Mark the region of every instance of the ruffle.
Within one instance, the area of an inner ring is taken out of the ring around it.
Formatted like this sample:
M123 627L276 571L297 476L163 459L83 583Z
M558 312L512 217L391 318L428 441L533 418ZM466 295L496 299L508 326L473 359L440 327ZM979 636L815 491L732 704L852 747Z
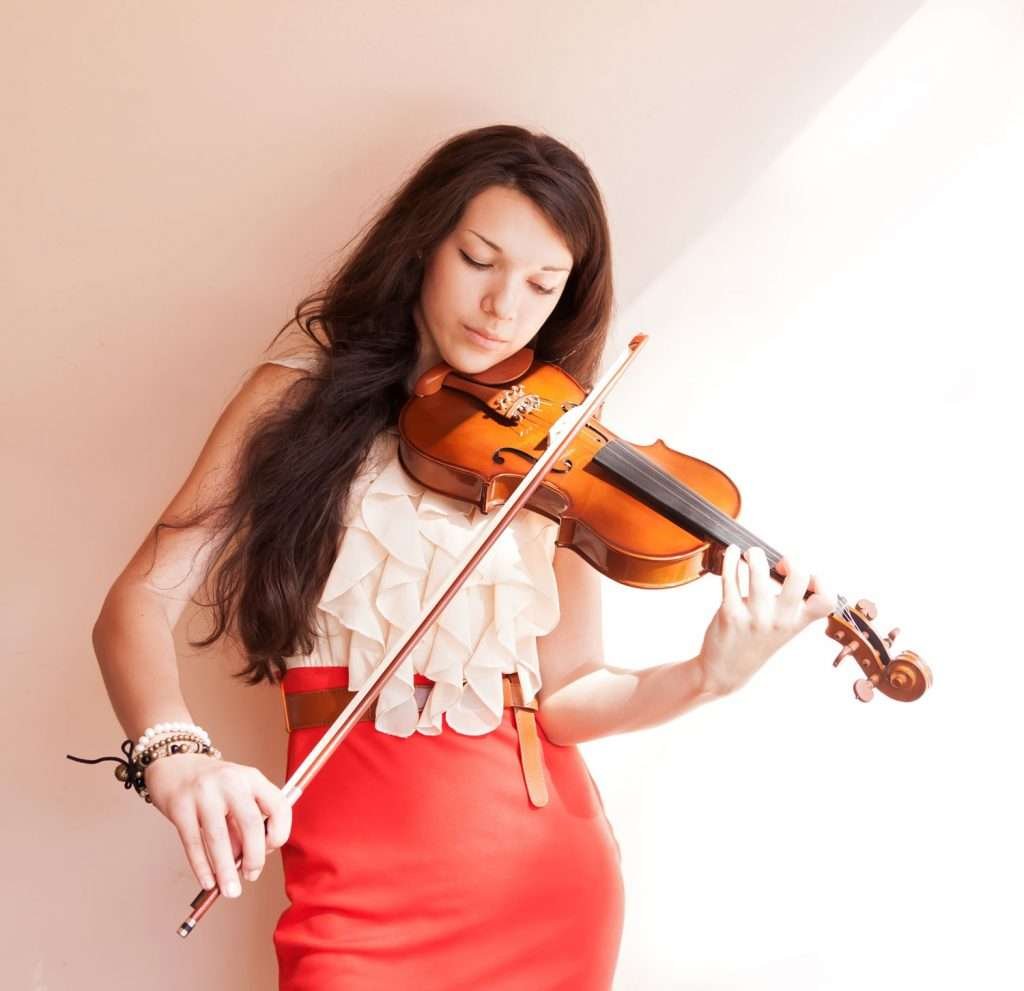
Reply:
M553 630L559 621L559 601L553 566L557 523L526 509L517 514L414 649L390 677L378 697L375 725L379 731L402 737L440 734L443 718L453 730L471 736L493 731L500 723L503 709L502 673L518 672L525 702L534 698L541 684L536 638ZM298 663L348 663L348 687L358 690L405 631L411 629L426 599L450 577L455 562L488 518L476 507L425 488L405 472L399 460L397 431L382 432L363 469L353 482L339 551L318 604L327 639L326 651ZM420 714L413 687L416 672L435 682Z

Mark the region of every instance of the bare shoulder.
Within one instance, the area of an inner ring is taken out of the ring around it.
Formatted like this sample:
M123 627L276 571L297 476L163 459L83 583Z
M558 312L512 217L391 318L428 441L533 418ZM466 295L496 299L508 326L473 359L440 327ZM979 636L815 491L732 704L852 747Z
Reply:
M284 401L293 383L305 375L301 369L262 362L252 369L215 421L189 473L109 590L107 601L124 592L144 592L156 596L172 626L201 585L206 564L214 549L215 524L213 520L188 527L181 526L191 515L226 501L234 485L238 458L247 439L254 420Z
M234 397L232 403L240 401L239 406L241 413L254 413L268 404L274 405L282 401L293 382L306 377L307 366L299 364L292 366L265 361L259 364L250 372Z

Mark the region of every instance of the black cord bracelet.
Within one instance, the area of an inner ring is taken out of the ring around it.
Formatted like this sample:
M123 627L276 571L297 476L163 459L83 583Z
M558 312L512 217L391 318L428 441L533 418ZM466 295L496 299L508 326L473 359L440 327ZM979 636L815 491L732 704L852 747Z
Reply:
M117 765L114 770L115 777L124 784L125 789L135 788L136 792L148 803L153 804L145 783L145 770L155 759L175 753L200 753L220 759L220 751L206 744L193 734L182 734L164 738L146 748L138 754L133 754L134 742L130 739L125 739L121 746L124 759L112 756L89 759L67 754L67 758L80 763L95 764L105 761L113 761Z

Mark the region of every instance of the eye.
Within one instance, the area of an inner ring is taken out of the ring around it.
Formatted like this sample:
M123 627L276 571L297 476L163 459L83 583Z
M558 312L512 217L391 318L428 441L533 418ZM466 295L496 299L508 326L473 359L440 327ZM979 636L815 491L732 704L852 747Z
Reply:
M484 269L491 267L487 264L478 262L469 257L465 252L460 249L460 254L465 260L468 263L475 268Z
M459 253L468 264L477 269L487 269L491 267L491 264L477 262L459 248ZM556 291L557 287L553 287L549 289L539 285L531 283L531 285L539 295L548 295L552 294Z

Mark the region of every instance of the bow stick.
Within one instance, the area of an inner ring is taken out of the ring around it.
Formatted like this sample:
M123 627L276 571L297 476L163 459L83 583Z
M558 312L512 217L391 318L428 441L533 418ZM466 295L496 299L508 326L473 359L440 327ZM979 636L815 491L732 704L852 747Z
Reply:
M283 786L282 793L293 807L314 778L383 689L385 683L423 636L446 605L468 578L474 567L500 535L588 421L592 412L599 406L648 337L641 332L631 339L626 349L594 386L582 402L566 411L549 429L548 446L509 497L470 542L453 568L453 577L447 585L442 584L428 600L413 627L384 658ZM218 885L211 889L203 889L190 904L191 914L176 930L181 937L187 937L221 893ZM235 868L240 868L242 857L235 860Z

